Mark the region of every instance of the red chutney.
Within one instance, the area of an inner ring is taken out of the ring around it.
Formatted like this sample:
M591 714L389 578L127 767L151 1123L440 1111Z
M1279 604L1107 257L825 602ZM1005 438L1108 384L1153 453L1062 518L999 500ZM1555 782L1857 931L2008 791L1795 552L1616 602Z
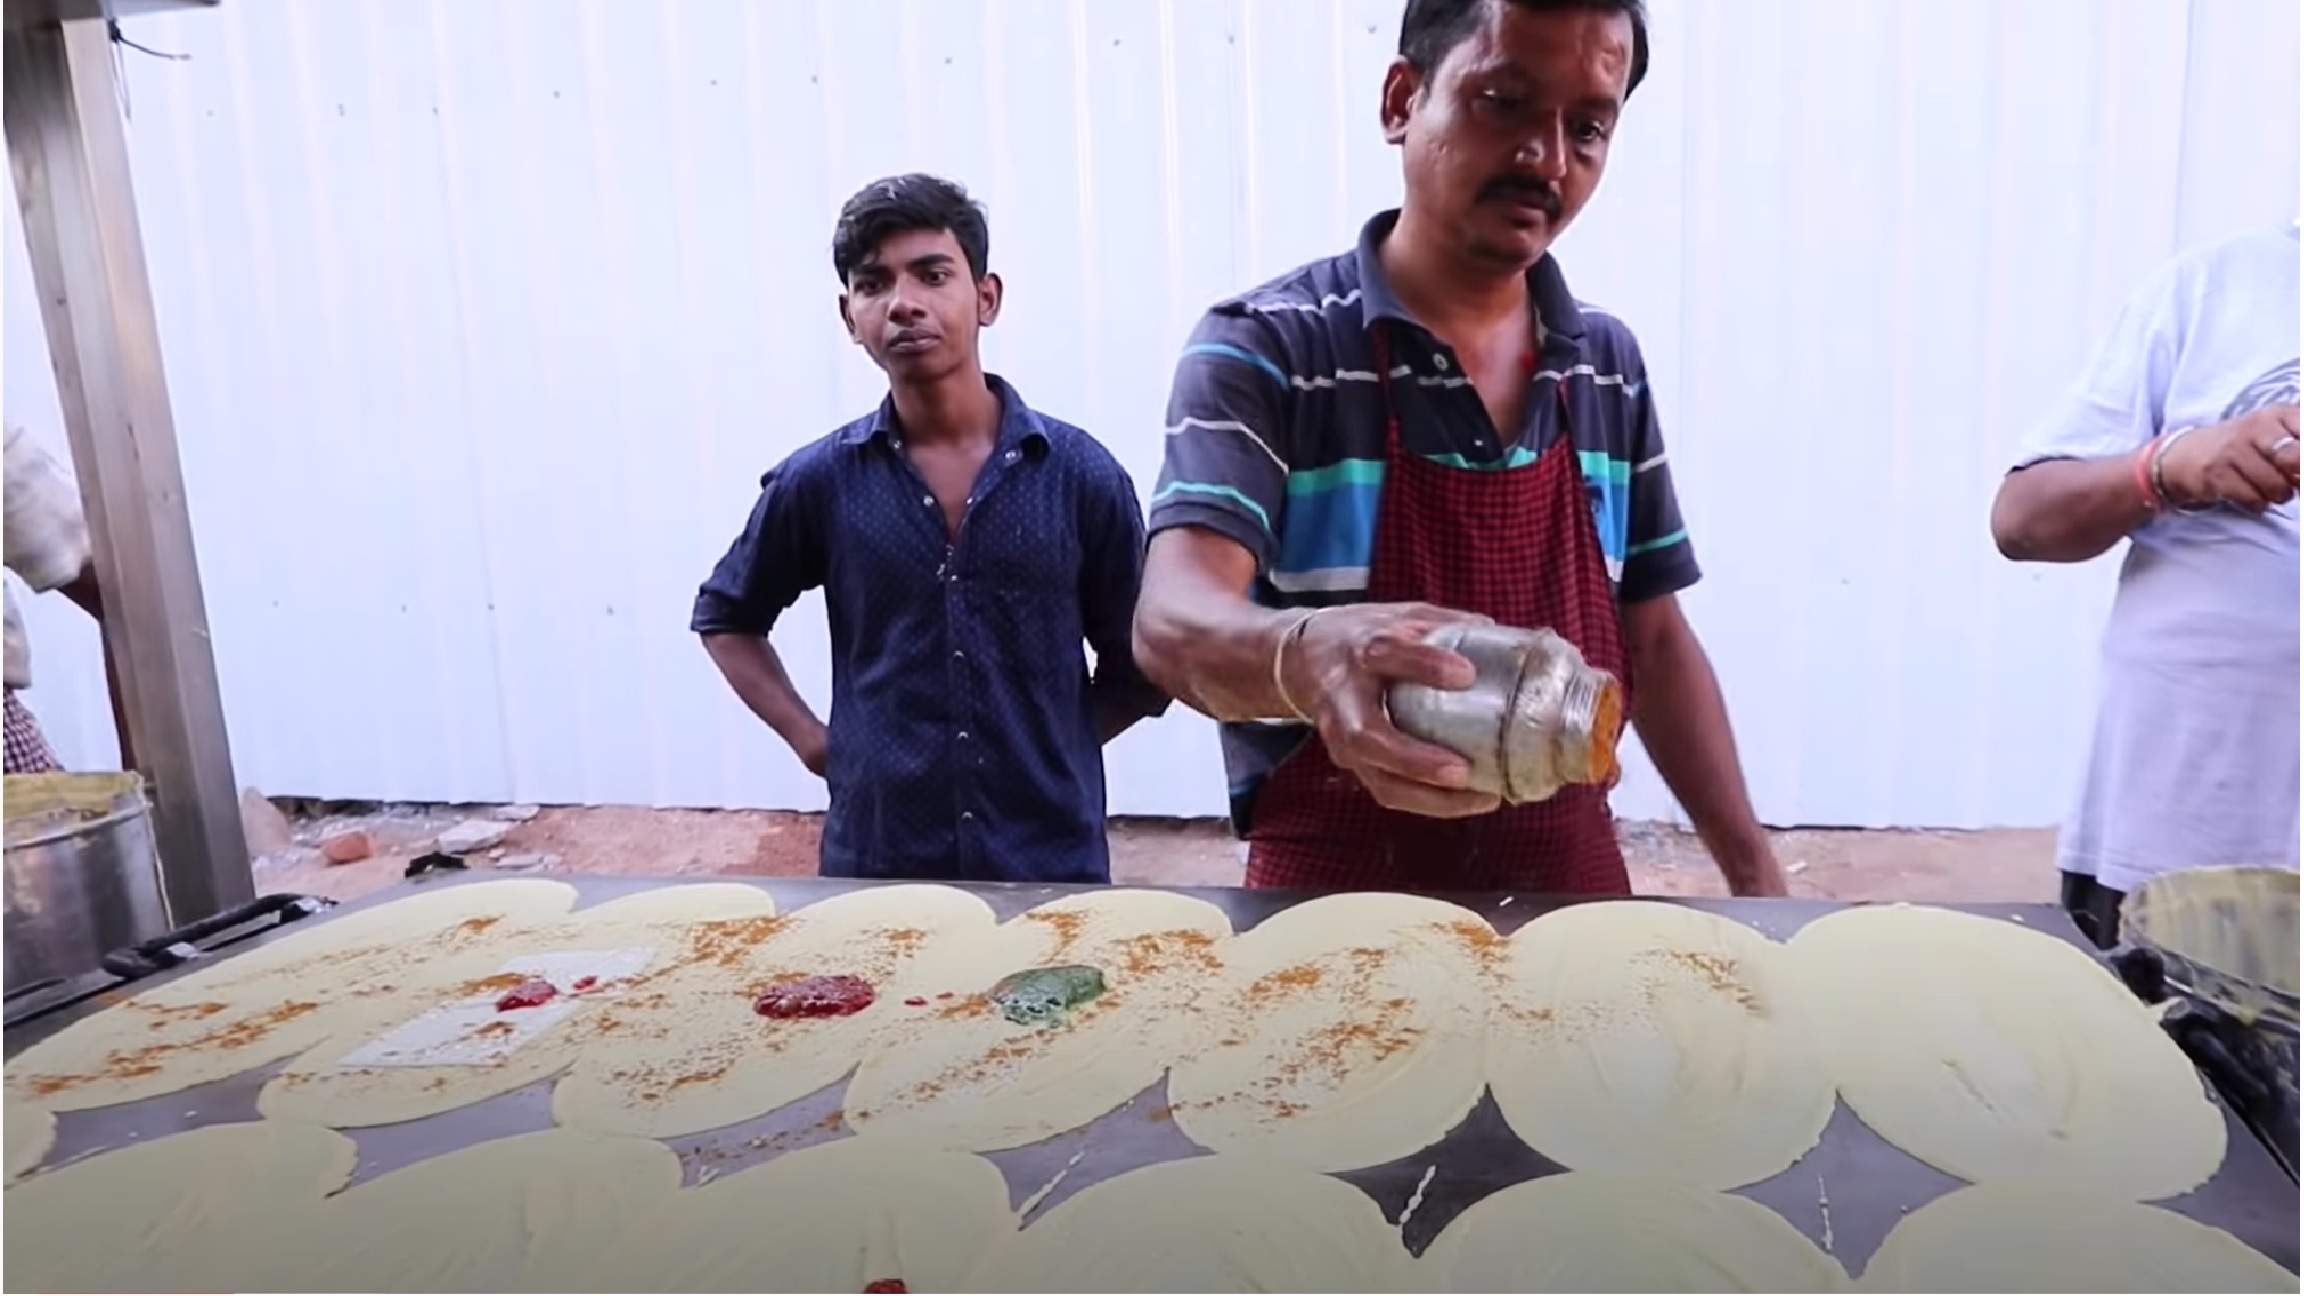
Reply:
M777 1019L798 1019L848 1016L868 1008L877 998L873 987L861 978L844 974L809 977L776 985L759 995L755 1001L754 1010L760 1016Z
M558 996L558 991L549 981L539 978L530 978L504 993L496 1002L497 1011L503 1012L540 1006Z
M882 1279L869 1283L862 1289L864 1293L908 1293L908 1287L902 1279Z

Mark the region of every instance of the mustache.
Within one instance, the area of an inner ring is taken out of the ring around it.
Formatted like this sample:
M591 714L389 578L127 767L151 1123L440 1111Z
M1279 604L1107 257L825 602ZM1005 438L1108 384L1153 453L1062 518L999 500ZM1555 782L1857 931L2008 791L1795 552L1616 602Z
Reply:
M1506 200L1524 203L1537 207L1550 218L1557 220L1565 207L1563 197L1557 188L1546 182L1522 176L1501 176L1487 183L1478 193L1479 201Z

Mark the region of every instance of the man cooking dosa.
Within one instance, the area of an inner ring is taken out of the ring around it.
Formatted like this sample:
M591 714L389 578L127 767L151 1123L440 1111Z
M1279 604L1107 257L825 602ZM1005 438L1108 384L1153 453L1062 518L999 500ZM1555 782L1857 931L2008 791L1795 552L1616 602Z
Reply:
M1717 680L1675 597L1700 574L1680 516L1638 344L1624 323L1577 303L1549 249L1599 185L1615 126L1647 63L1645 16L1638 0L1410 0L1379 103L1386 138L1404 152L1405 204L1368 222L1356 249L1310 264L1214 306L1195 329L1177 368L1136 633L1139 664L1176 697L1222 721L1235 828L1249 840L1248 885L1332 889L1512 890L1619 895L1630 889L1603 786L1575 785L1542 802L1508 807L1467 787L1467 762L1393 727L1382 695L1397 680L1461 689L1473 681L1468 661L1419 642L1436 626L1474 616L1557 631L1628 686L1633 725L1737 894L1782 894L1782 876L1750 807Z

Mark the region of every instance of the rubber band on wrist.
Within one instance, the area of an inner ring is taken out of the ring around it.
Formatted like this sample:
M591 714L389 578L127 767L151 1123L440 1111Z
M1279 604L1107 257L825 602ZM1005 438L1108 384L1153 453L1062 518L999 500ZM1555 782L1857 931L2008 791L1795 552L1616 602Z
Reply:
M1292 645L1301 639L1310 622L1324 609L1311 609L1305 611L1289 624L1277 640L1272 662L1272 684L1287 716L1299 722L1310 723L1311 719L1289 694L1284 678L1285 653Z
M2155 480L2154 469L2157 459L2158 437L2139 448L2131 457L2132 479L2147 513L2158 513L2165 507L2166 501Z

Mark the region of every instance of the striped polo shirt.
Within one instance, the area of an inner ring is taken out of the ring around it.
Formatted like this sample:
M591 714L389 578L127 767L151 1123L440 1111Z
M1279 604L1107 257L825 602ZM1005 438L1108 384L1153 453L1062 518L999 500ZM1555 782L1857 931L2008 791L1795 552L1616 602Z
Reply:
M1695 583L1700 573L1675 498L1653 397L1636 340L1623 322L1577 302L1549 254L1528 272L1542 334L1524 426L1511 442L1502 440L1453 351L1402 308L1384 279L1377 249L1399 217L1395 210L1373 218L1351 252L1314 262L1214 306L1202 317L1182 352L1168 408L1165 462L1149 515L1151 532L1182 526L1210 529L1246 547L1259 561L1254 597L1267 607L1316 607L1356 602L1364 598L1384 471L1385 417L1371 334L1386 327L1391 349L1390 390L1407 451L1465 471L1479 471L1530 463L1562 435L1561 388L1605 563L1624 604L1674 593ZM1308 734L1304 725L1224 725L1223 743L1236 830L1246 833L1255 788Z

